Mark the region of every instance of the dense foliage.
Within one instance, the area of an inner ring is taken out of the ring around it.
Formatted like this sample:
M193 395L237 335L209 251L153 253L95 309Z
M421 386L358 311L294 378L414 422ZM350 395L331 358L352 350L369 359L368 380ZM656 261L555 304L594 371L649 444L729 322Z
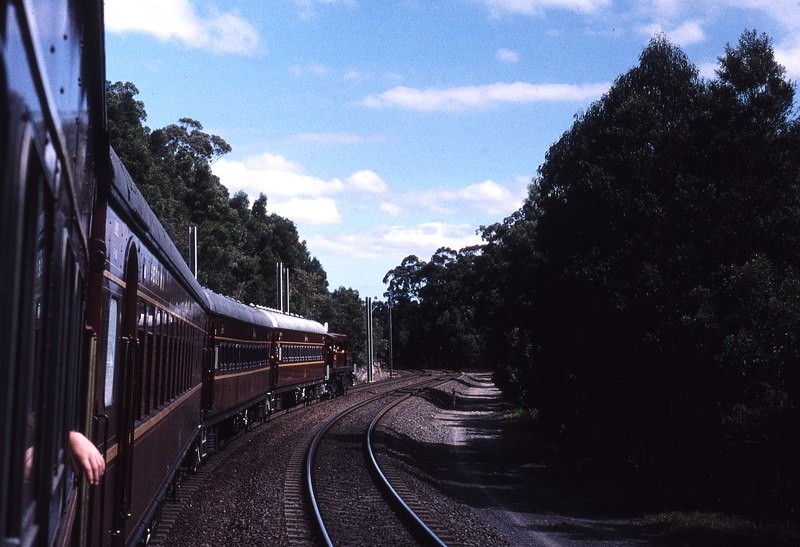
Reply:
M110 141L149 204L188 262L188 227L197 225L199 254L198 278L201 284L217 292L247 303L276 307L276 262L282 262L290 271L291 297L289 310L328 324L331 331L347 334L351 345L351 354L357 362L363 363L365 333L363 305L357 291L342 287L329 294L326 273L318 260L311 257L304 241L300 241L295 223L267 210L267 196L262 194L251 205L247 195L241 192L231 196L211 170L212 162L232 149L221 137L205 133L200 122L187 118L161 129L153 130L144 125L146 114L144 104L135 98L139 91L131 82L108 84L107 95Z
M674 503L738 510L789 520L800 508L798 432L800 428L800 128L794 108L794 86L776 60L769 37L748 31L720 57L715 79L705 80L681 50L659 35L642 51L638 65L618 78L604 97L575 118L573 126L550 148L521 210L503 222L483 228L484 246L458 251L440 249L427 263L411 255L385 277L396 312L395 346L397 363L459 367L490 366L508 396L537 410L539 433L575 461L614 476L634 477Z

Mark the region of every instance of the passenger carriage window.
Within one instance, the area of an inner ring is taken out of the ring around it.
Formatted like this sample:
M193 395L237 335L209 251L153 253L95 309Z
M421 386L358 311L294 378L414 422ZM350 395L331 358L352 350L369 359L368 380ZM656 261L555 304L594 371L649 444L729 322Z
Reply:
M163 375L162 365L163 361L163 354L162 325L162 312L159 308L155 308L153 331L154 341L153 378L152 382L153 398L153 409L159 408L161 404L160 382Z
M157 404L157 408L162 407L165 401L165 394L164 390L167 355L165 316L165 312L159 309L157 312L157 323L156 327L158 350L158 355L156 363L156 371L157 375L155 389L156 387Z
M155 309L153 305L146 305L146 328L147 334L146 355L146 367L145 382L143 389L145 396L145 407L144 412L149 415L154 407L154 395L153 390L155 360L154 329Z
M139 342L139 347L137 353L137 373L139 376L139 382L142 394L137 403L137 416L140 421L146 414L147 403L146 399L148 391L146 386L147 374L146 367L147 361L146 357L147 349L146 322L146 304L141 298L137 298L137 335Z
M106 357L105 375L104 398L104 403L106 408L111 407L114 401L114 386L115 364L117 341L117 332L119 316L118 311L119 304L117 298L111 298L109 301L109 306L107 322L107 334Z
M174 318L170 313L165 313L167 342L166 382L165 385L165 402L169 402L173 399L175 394L174 389L174 380L176 361L175 332L174 325Z

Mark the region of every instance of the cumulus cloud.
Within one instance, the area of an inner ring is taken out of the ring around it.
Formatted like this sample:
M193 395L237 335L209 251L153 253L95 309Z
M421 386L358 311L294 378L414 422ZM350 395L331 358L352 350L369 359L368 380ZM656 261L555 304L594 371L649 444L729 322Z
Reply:
M454 214L462 211L466 208L485 214L494 215L508 215L522 206L526 192L521 189L515 192L491 180L480 183L474 184L461 189L445 189L431 190L419 193L411 198L417 205L436 212L446 214Z
M279 155L274 155L266 152L260 155L247 157L242 161L235 161L222 158L213 164L213 172L232 193L242 190L254 197L262 193L271 198L310 196L323 196L341 193L346 191L368 193L379 193L387 191L388 185L374 172L367 170L358 171L343 180L337 177L327 180L306 174L301 166Z
M204 16L197 13L195 6L187 0L140 0L136 2L121 0L105 0L105 31L117 34L136 32L152 35L162 41L177 40L191 48L206 48L219 53L253 54L259 45L259 36L255 27L242 17L237 11L223 12L212 6Z
M244 167L250 171L278 171L289 172L297 174L301 174L305 171L301 165L290 161L279 155L274 155L267 152L257 156L249 156L242 162Z
M495 55L497 59L507 63L515 63L518 61L519 57L518 53L508 49L502 48L498 49Z
M481 0L490 10L494 16L499 16L505 13L514 13L528 15L537 15L549 9L559 9L584 13L593 13L611 4L611 0Z
M682 47L686 47L698 43L705 41L706 37L700 22L696 21L686 21L671 30L666 30L657 24L648 25L640 27L640 33L650 36L660 33L665 34L670 41Z
M610 87L609 83L581 85L565 84L535 84L516 82L440 89L430 88L422 90L403 86L399 86L377 95L368 96L361 104L371 108L398 107L420 111L464 111L474 109L484 109L501 103L564 102L582 102L599 99Z
M294 197L289 200L284 202L278 202L270 206L271 210L279 215L290 219L295 222L304 223L314 225L337 224L342 223L342 218L339 212L335 201L328 198L322 198L306 199Z
M787 71L787 75L794 80L800 79L800 36L796 43L792 44L786 44L775 47L775 55L776 61L785 67Z
M377 174L370 170L362 170L354 173L349 177L346 180L350 188L354 190L371 193L384 193L388 190L388 186Z
M317 252L325 252L339 256L345 256L358 259L373 259L394 256L399 259L410 254L415 254L423 259L430 256L440 247L448 247L458 249L482 243L480 237L476 234L475 227L464 224L455 225L439 222L430 222L409 226L377 226L365 232L330 235L317 234L308 236L309 246Z
M402 216L404 212L402 207L396 204L386 202L380 203L379 209L380 211L389 215L396 218Z
M212 167L214 173L232 194L244 190L252 199L262 193L268 197L269 209L292 220L317 225L343 222L335 202L330 196L342 194L379 194L388 192L388 185L383 179L371 170L360 170L343 179L336 177L328 180L306 174L302 166L283 157L265 152L260 155L248 157L241 161L235 161L222 158L214 163Z

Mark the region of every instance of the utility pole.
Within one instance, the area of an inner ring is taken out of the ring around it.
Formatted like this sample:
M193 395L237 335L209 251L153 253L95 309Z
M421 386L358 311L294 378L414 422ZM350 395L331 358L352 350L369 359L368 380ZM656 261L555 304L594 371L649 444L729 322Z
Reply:
M371 383L373 380L373 343L372 320L372 301L371 297L366 297L366 311L365 315L366 323L366 336L367 370L367 381Z
M189 226L189 263L190 269L195 278L197 278L198 272L198 249L197 226Z
M289 296L290 292L289 285L289 270L283 266L283 262L278 262L276 265L276 300L277 304L276 309L282 312L289 313Z
M390 297L387 302L388 302L388 338L389 354L388 358L390 378L393 377L393 347L392 324L392 302Z

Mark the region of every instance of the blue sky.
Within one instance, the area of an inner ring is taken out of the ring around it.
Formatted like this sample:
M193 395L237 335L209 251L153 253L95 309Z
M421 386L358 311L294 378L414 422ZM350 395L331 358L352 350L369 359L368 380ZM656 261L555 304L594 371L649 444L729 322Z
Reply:
M311 254L319 259L327 272L331 290L341 286L356 288L362 296L382 297L384 274L412 253L427 261L438 247L460 248L480 242L477 227L500 221L520 207L528 186L550 145L573 124L574 116L600 97L615 78L637 64L639 54L655 32L664 32L710 78L727 42L734 45L745 28L770 34L778 57L792 79L800 78L800 2L794 0L251 0L105 0L107 79L134 82L148 111L147 124L155 130L188 116L201 122L207 132L222 136L234 150L212 166L232 194L244 189L254 200L261 191L268 196L268 210L293 219Z

